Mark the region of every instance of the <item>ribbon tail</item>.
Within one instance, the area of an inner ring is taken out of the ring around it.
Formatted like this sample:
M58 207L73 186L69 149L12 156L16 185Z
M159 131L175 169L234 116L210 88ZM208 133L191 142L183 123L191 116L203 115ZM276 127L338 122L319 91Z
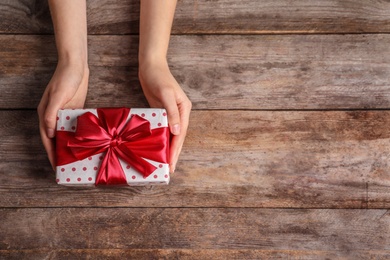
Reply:
M121 166L118 158L112 148L109 148L103 160L96 178L95 185L120 185L127 184L127 182L125 174Z
M122 145L116 150L119 156L127 162L136 170L143 175L144 178L146 178L154 172L157 168L141 157L137 155L127 147L124 145Z
M57 131L56 136L56 154L57 166L65 165L74 162L78 160L78 158L74 155L72 151L68 145L68 140L75 137L73 132L61 131Z

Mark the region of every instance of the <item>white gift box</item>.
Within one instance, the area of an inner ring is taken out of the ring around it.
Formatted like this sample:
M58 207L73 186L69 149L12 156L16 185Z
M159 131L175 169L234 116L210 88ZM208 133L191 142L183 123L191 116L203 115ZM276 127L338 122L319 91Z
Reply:
M56 180L58 184L71 186L88 185L95 185L95 181L102 161L106 152L97 154L93 155L87 158L56 167ZM151 185L168 184L170 179L169 168L169 164L154 161L144 158L149 163L156 167L155 171L145 178L143 174L134 169L130 164L118 157L121 166L126 177L128 185L132 186ZM97 109L62 109L64 110L59 110L57 120L57 131L64 131L75 132L77 127L77 117L87 112L91 112L98 118ZM131 108L127 120L130 120L132 115L137 115L149 121L151 129L166 127L168 127L167 115L165 109L158 109L148 108L144 109L136 108Z

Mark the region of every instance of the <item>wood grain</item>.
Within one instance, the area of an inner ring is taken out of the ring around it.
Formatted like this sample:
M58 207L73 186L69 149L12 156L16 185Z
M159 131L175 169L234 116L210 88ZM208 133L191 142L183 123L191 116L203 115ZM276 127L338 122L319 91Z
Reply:
M0 3L0 33L5 34L29 34L52 33L53 31L52 23L50 17L50 12L48 7L47 0L2 0Z
M387 250L364 250L344 251L330 250L332 251L300 250L277 250L237 249L169 249L67 249L54 249L50 250L39 249L35 250L0 250L0 257L10 260L14 259L17 260L21 259L40 260L45 258L52 259L94 259L98 260L115 259L131 259L148 260L161 259L168 260L172 259L195 260L218 260L235 259L240 260L244 259L248 260L263 259L351 259L388 259L390 255Z
M65 187L57 185L40 140L35 109L56 65L56 51L47 0L0 0L0 259L281 259L390 259L390 227L390 129L390 1L384 0L295 0L241 0L214 0L178 1L168 57L172 72L193 103L190 127L177 169L169 186L83 188ZM88 0L89 63L91 72L87 107L119 106L140 107L148 106L137 79L139 0Z
M7 207L159 207L252 207L293 208L365 208L376 207L380 202L384 206L388 206L390 201L388 185L380 178L390 171L390 132L388 126L390 122L390 111L310 112L229 111L193 111L190 127L180 162L169 186L156 187L92 188L69 188L56 185L54 175L51 171L41 144L37 127L37 118L34 111L0 111L1 122L0 129L3 140L0 144L0 207ZM381 181L382 187L373 184Z
M0 250L55 249L164 249L244 249L303 250L345 252L376 250L388 250L390 239L390 213L386 210L305 210L240 208L236 209L228 208L107 208L55 208L51 209L31 208L22 209L0 209Z
M354 1L345 1L325 0L321 1L299 0L293 2L286 0L275 1L271 0L256 1L248 0L237 1L231 0L218 0L212 1L199 0L195 1L179 1L177 7L173 29L173 34L229 34L312 33L390 33L390 3L384 0ZM139 8L139 0L120 1L110 0L87 1L88 25L89 34L138 34ZM28 1L22 0L3 0L0 4L0 33L17 34L26 34L53 33L48 6L45 0Z
M192 101L194 109L261 109L265 110L314 109L384 109L390 107L390 50L389 46L390 35L333 35L223 36L172 36L169 58L172 72ZM0 84L2 91L0 107L4 109L35 108L54 70L56 61L56 53L53 36L4 36L0 37ZM137 79L137 60L138 38L134 36L89 36L89 61L91 72L90 87L87 103L87 107L112 106L147 106Z

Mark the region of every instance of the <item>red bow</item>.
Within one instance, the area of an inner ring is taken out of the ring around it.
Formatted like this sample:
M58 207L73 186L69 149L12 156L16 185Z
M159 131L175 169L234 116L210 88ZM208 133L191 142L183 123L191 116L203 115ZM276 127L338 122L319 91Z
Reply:
M168 159L169 131L167 127L150 130L150 122L143 118L134 114L126 124L130 109L126 108L106 108L102 109L97 109L98 117L90 112L87 112L77 118L77 127L76 132L57 131L57 165L62 165L81 160L96 154L106 152L97 175L95 184L127 184L126 177L118 159L118 157L130 164L133 168L147 177L156 170L156 167L149 163L144 158L163 163L168 163Z

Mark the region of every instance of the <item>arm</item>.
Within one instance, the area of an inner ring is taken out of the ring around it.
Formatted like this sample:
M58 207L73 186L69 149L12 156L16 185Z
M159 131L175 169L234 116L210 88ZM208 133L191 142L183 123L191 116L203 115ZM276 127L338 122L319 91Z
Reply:
M53 22L58 56L58 63L55 71L43 94L42 98L38 107L39 123L41 138L53 168L55 167L55 151L53 138L55 134L56 120L58 110L62 108L82 108L85 102L88 85L89 72L87 62L87 35L86 12L86 0L49 0L49 4Z
M170 35L176 4L176 0L163 1L149 0L141 0L140 29L139 62L139 77L143 91L151 107L162 107L166 109L168 114L168 121L170 126L170 130L173 135L170 153L170 171L174 172L184 141L189 123L189 117L192 105L190 101L170 72L166 57L168 48Z

